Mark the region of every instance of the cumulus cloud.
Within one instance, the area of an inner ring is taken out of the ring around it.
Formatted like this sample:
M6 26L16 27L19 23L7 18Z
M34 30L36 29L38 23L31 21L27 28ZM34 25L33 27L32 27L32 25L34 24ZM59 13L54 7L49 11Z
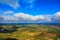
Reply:
M2 4L6 4L15 9L16 9L22 6L26 6L26 8L33 8L35 0L1 0L0 3Z
M16 8L20 7L19 2L18 4L19 0L1 0L0 3L9 5L10 6L14 8L14 9L18 9Z
M50 21L51 20L49 16L39 15L34 17L37 19L35 20L40 21Z
M14 14L14 16L18 18L20 21L22 18L23 21L32 22L41 22L48 21L46 22L51 21L51 18L47 16L39 15L35 16L27 14L21 13L17 13L19 14Z
M0 22L4 22L4 16L0 15Z
M9 14L9 15L14 13L14 12L10 10L8 11L3 12L3 14Z
M24 20L30 21L28 20L34 20L34 16L27 14L22 13L21 13L14 14L15 17L20 18Z
M52 20L56 22L60 22L60 12L57 12L53 15Z
M40 15L34 16L29 14L21 13L17 13L11 16L3 16L4 21L15 22L41 22L48 21L46 22L51 21L51 18L47 16Z
M39 22L60 22L60 12L56 12L55 14L51 15L36 15L34 16L29 14L21 13L15 13L14 15L10 16L1 16L0 18L0 22L3 22L1 21L6 22L22 22L20 23L24 22L28 23L26 22L36 22L34 23Z

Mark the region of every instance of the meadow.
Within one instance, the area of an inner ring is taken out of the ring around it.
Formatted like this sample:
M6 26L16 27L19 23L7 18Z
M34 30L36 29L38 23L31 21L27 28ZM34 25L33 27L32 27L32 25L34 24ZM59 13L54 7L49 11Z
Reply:
M26 25L1 25L0 28L0 40L60 40L60 27L59 27L55 25L43 25L33 24L30 24Z

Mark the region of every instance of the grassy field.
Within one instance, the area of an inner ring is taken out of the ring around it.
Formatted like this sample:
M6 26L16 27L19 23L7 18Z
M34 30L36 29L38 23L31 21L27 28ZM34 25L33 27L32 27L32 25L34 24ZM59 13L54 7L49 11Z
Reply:
M14 25L16 26L12 25L6 25L0 26L0 40L60 40L60 27L56 26L43 25L40 25L33 24L29 25Z

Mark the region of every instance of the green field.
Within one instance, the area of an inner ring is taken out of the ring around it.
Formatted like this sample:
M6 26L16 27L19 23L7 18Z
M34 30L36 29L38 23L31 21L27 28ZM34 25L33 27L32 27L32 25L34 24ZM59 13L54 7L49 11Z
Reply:
M0 34L0 40L60 40L60 27L56 26L43 25L40 25L32 24L30 25L14 25L16 26L12 25L6 25L0 26L0 31L1 29Z

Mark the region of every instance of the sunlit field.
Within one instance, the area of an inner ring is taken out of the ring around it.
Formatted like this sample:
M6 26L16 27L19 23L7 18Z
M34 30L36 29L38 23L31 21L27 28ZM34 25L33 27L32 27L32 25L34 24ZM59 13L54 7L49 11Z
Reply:
M28 24L26 25L1 25L0 28L0 40L60 40L60 27L55 25L44 25L32 24Z

